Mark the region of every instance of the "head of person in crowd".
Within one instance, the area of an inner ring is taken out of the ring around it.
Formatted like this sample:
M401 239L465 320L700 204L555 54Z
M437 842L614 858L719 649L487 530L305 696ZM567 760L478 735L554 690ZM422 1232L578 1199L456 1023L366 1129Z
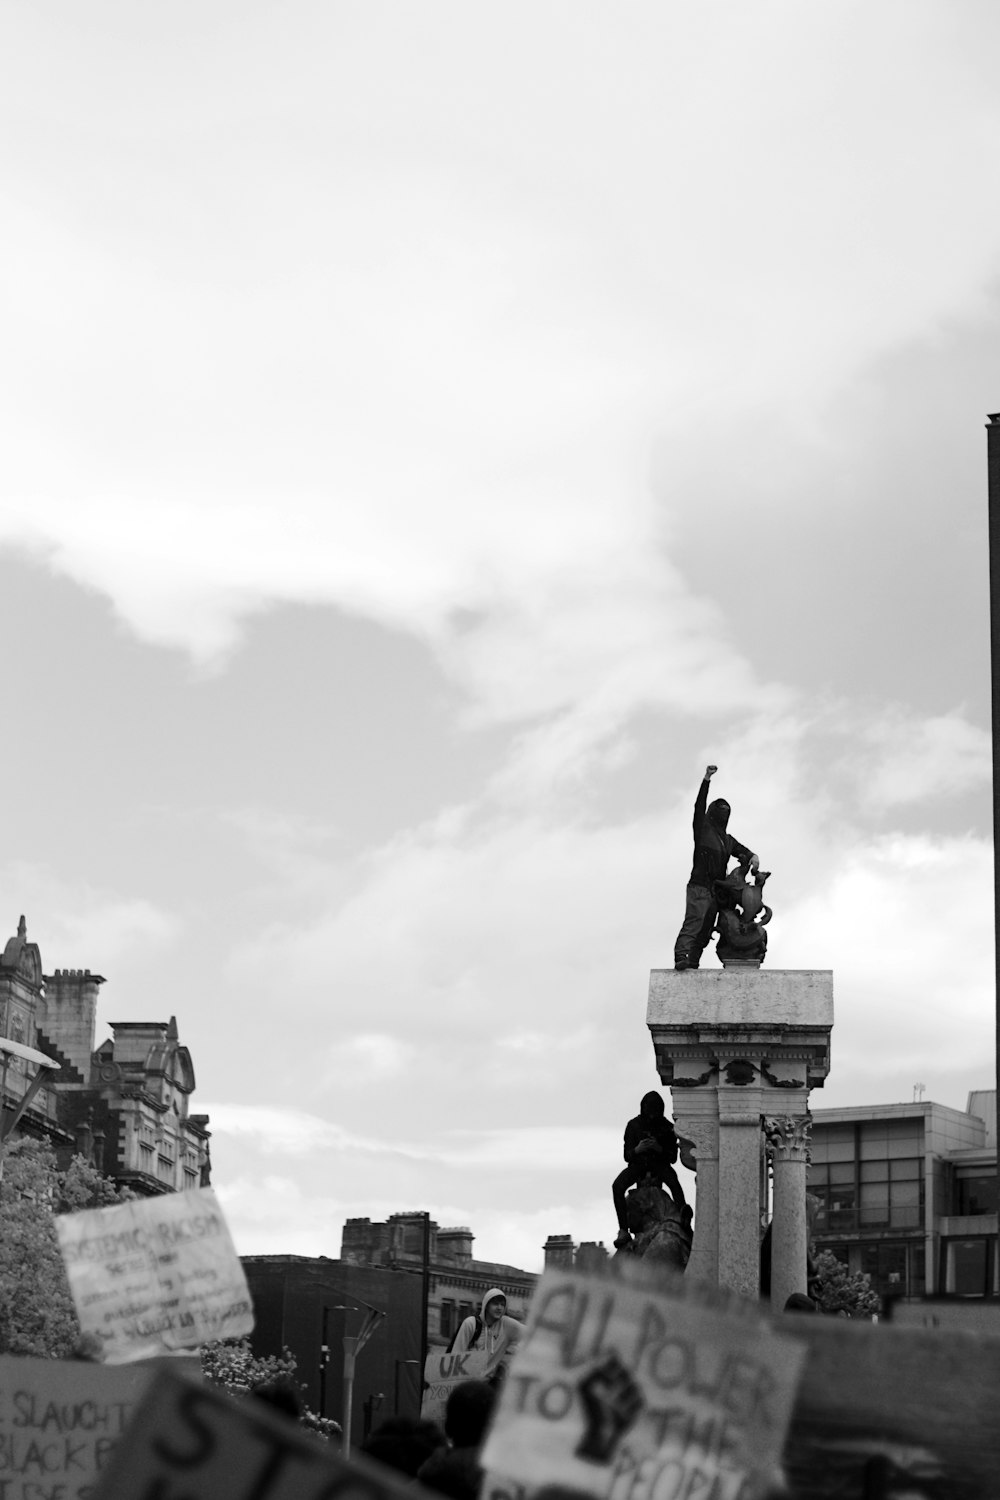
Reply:
M816 1302L806 1294L800 1293L792 1293L786 1300L783 1311L787 1312L810 1313L818 1313L819 1309Z
M445 1433L454 1448L480 1448L496 1401L496 1393L492 1385L484 1380L474 1379L462 1382L453 1389L448 1398L445 1416Z
M414 1478L421 1467L432 1454L445 1447L446 1441L443 1431L437 1423L420 1419L393 1417L380 1424L362 1445L362 1450L366 1455L390 1468Z
M457 1385L448 1397L445 1418L445 1432L452 1447L435 1452L422 1466L418 1475L420 1483L453 1500L477 1500L483 1479L479 1455L496 1399L494 1387L485 1380L468 1380Z

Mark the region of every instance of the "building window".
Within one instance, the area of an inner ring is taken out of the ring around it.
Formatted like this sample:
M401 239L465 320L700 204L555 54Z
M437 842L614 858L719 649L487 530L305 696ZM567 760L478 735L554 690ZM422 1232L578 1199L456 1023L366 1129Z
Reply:
M946 1241L946 1289L948 1293L961 1297L982 1297L991 1293L991 1272L995 1242L992 1236L981 1236L967 1239Z
M998 1187L996 1175L959 1175L956 1182L956 1211L958 1215L970 1216L997 1212L998 1202Z
M816 1227L818 1233L844 1232L891 1227L897 1229L920 1228L923 1214L923 1162L917 1157L893 1159L870 1157L861 1161L817 1163L810 1166L808 1174L809 1191L821 1202Z
M924 1287L923 1261L924 1247L920 1244L881 1242L861 1245L861 1270L869 1275L874 1290L883 1298L897 1296L913 1297L923 1295Z
M439 1330L441 1337L450 1340L457 1329L457 1325L454 1320L455 1307L454 1300L442 1300L440 1312Z

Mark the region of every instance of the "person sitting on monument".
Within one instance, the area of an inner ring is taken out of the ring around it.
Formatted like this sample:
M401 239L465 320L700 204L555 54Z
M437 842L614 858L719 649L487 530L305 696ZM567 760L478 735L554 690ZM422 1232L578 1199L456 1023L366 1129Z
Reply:
M504 1377L507 1358L514 1352L524 1324L506 1314L506 1295L501 1288L492 1288L486 1292L482 1300L480 1315L468 1316L460 1325L451 1347L456 1354L472 1348L482 1349L488 1355L482 1378L496 1384Z
M626 1194L629 1188L636 1186L645 1178L652 1177L658 1185L664 1185L681 1213L689 1211L674 1165L678 1157L678 1142L672 1121L666 1117L663 1098L657 1091L651 1091L642 1097L639 1114L627 1123L624 1134L624 1157L627 1165L611 1185L619 1229L615 1244L620 1249L631 1242L626 1211Z
M724 799L717 799L707 806L708 786L718 767L708 765L696 798L693 821L694 851L692 871L687 885L685 918L675 943L675 970L698 969L703 952L711 936L719 912L714 882L725 879L730 858L736 857L752 871L758 869L758 857L726 831L731 808Z

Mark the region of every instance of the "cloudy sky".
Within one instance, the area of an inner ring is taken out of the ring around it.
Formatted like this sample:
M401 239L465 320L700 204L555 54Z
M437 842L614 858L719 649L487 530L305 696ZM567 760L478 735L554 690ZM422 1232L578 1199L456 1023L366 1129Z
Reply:
M734 809L731 829L773 869L770 968L833 968L837 1011L832 1074L817 1106L912 1100L914 1083L948 1106L993 1083L993 970L984 416L1000 407L999 8L989 0L775 3L405 0L175 0L167 5L11 1L0 23L4 441L0 450L0 591L7 689L0 906L9 933L23 911L46 966L100 971L103 1021L176 1018L199 1079L193 1108L212 1113L215 1179L242 1251L337 1255L343 1218L417 1208L475 1229L477 1254L536 1268L548 1233L612 1239L608 1192L625 1120L656 1078L644 1015L649 969L670 966L690 853L690 807L707 759Z

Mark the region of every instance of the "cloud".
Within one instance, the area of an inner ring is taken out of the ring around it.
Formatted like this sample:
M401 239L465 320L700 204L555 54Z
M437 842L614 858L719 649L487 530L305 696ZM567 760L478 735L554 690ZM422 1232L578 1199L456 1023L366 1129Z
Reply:
M45 968L81 967L84 962L112 973L135 962L139 958L171 947L183 931L179 917L147 899L68 879L37 862L11 861L0 869L0 894L9 913L10 934L16 930L18 911L26 914L29 938L39 943Z
M854 753L861 762L859 777L867 780L864 790L869 806L888 808L908 803L917 804L989 785L992 773L992 747L990 733L955 713L930 717L920 721L890 706L876 722L866 726L866 736L872 755Z

